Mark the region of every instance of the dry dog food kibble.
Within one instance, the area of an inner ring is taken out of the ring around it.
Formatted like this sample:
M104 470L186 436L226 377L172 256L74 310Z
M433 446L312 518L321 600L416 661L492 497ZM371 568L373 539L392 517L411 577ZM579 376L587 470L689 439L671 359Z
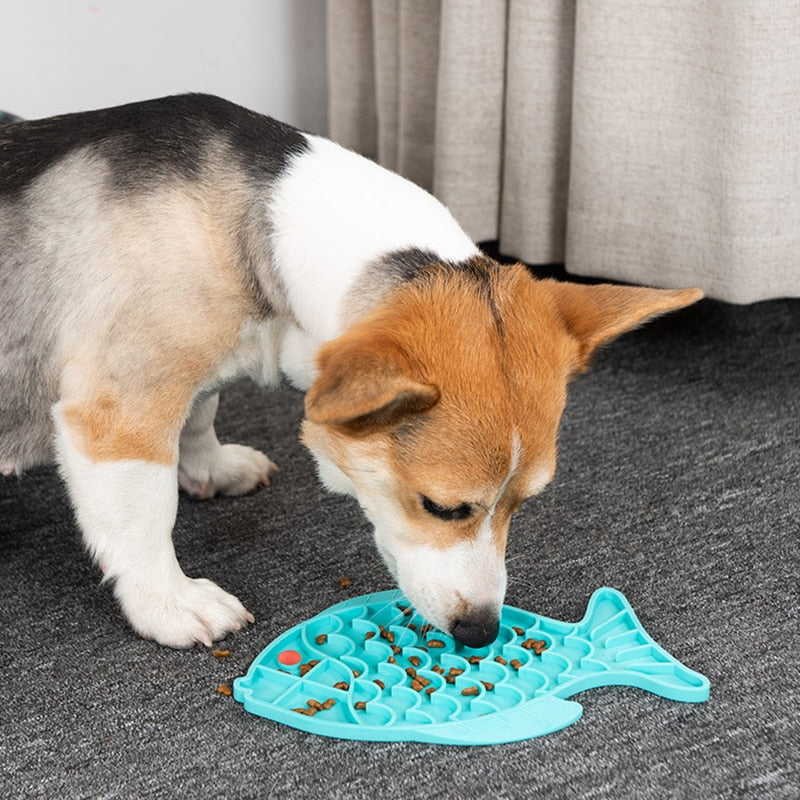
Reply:
M518 636L524 636L525 634L525 630L517 626L513 626L512 629Z
M327 641L327 635L325 634L321 634L316 637L315 641L317 645L322 645L326 643Z
M426 643L429 648L440 649L446 647L445 642L437 639L429 639Z
M494 684L490 682L486 681L481 681L481 682L487 691L493 691L494 689Z
M320 663L321 660L315 659L303 664L301 664L299 668L299 673L301 677L305 676L311 669Z
M216 692L222 695L227 696L232 696L232 689L230 685L226 684L221 684L216 688Z
M354 703L354 708L357 710L366 710L366 702L364 701L358 701Z
M226 649L215 649L212 654L214 658L226 658L230 656L230 650Z
M343 588L347 588L351 586L351 580L347 577L342 577L339 582L340 582L340 586Z
M350 684L345 681L341 681L334 684L334 688L340 689L341 690L345 690L345 691L349 689L349 685Z
M421 661L419 657L411 655L408 660L415 667L419 667L421 663Z
M539 640L532 638L530 638L521 643L524 649L532 650L537 655L542 655L543 650L547 648L547 644L545 640Z
M461 694L465 696L478 696L480 689L476 686L472 686L466 688L462 690Z
M522 666L522 662L518 659L512 659L510 662L511 667L516 671Z
M385 685L384 682L378 679L374 679L373 682L377 685L378 685L381 690L385 689Z
M379 625L380 636L391 644L394 644L395 637L393 632L387 631L383 625Z
M508 661L499 655L495 657L494 661L504 666L508 664Z

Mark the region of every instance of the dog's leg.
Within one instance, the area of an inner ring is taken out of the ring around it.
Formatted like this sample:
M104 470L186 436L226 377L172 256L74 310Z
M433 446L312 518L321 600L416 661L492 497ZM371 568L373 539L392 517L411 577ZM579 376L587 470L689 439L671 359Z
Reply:
M181 487L190 493L204 499L219 493L233 496L245 494L259 485L269 485L271 476L278 468L264 454L250 447L234 444L221 445L216 435L213 425L218 403L218 395L214 394L200 403L194 408L181 433L178 478Z
M107 419L100 428L84 411L59 404L54 408L55 444L61 471L65 478L85 543L105 574L104 580L113 580L115 593L130 624L142 636L173 647L189 647L198 642L210 646L214 640L254 619L238 600L209 580L188 578L178 565L171 536L177 509L177 457L177 431L159 455L151 442L162 440L159 436L150 437L149 451L146 431L138 430L130 437L127 429L115 438L115 422Z

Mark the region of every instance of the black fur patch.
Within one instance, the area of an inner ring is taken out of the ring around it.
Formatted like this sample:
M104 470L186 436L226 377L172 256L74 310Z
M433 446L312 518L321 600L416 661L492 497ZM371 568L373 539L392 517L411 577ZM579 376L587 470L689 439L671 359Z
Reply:
M95 145L110 165L115 186L127 189L143 188L150 182L175 176L190 180L199 176L210 137L223 137L240 157L238 167L255 179L273 178L282 171L291 156L306 151L308 143L298 129L214 96L198 94L188 94L129 104L112 108L22 122L0 129L0 196L19 192L61 158L78 148Z
M441 260L433 252L415 248L390 252L380 260L380 268L399 282L413 281L429 276L434 272L448 270L464 277L473 284L480 295L488 305L499 334L503 333L503 321L494 296L494 285L500 272L507 267L486 256L478 256L459 262Z

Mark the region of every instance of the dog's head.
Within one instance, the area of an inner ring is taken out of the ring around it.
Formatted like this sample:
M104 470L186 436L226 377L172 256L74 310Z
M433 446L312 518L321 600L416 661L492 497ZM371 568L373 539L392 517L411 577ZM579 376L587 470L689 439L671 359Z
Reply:
M702 296L698 290L671 291L535 281L523 266L503 267L484 257L462 265L441 265L393 291L373 312L319 351L317 379L307 395L303 440L317 458L321 479L330 489L355 495L375 529L376 545L403 592L424 617L468 646L482 647L495 639L506 584L505 547L511 517L522 501L544 489L556 468L557 434L569 379L586 368L591 352L601 344L657 314L688 305Z

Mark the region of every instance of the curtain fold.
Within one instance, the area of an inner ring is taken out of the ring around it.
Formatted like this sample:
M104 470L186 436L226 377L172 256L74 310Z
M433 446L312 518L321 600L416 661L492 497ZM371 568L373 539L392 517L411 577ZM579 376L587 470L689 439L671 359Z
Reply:
M499 239L501 251L531 263L564 262L571 273L662 286L698 285L715 297L738 303L800 294L800 0L670 0L536 0L328 0L331 137L412 179L441 198L475 241Z

